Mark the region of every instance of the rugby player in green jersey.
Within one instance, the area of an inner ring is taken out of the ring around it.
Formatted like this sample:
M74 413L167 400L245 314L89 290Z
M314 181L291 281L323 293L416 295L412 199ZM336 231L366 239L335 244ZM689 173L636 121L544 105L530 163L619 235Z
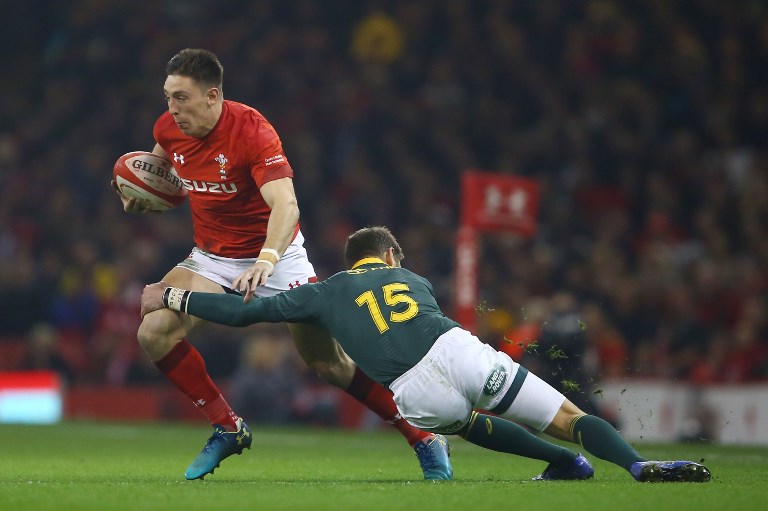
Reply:
M439 434L455 434L485 448L546 461L549 466L534 480L572 480L592 478L594 471L588 460L581 454L542 439L512 421L520 422L558 439L580 444L587 452L626 469L635 480L653 482L702 482L711 480L709 469L693 461L649 461L637 453L606 420L583 412L551 386L501 352L484 343L440 311L430 281L400 266L403 253L395 237L384 227L368 227L355 232L347 240L344 257L350 269L317 283L305 284L275 296L243 300L239 296L196 292L170 287L162 282L146 286L142 298L142 314L166 307L221 324L243 326L258 322L304 322L322 326L332 334L351 358L372 379L390 388L400 414L413 426Z

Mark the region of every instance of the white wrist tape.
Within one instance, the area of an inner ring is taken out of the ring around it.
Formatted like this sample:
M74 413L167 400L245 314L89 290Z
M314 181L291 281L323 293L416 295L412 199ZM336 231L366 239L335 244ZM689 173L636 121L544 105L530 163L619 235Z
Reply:
M257 263L262 263L268 265L269 267L268 271L271 273L274 269L274 264L270 261L266 259L259 259L254 263L259 264Z
M187 290L173 287L167 287L163 294L163 303L170 309L186 313L188 297L191 292Z
M277 250L269 248L262 248L260 252L260 256L263 253L272 255L276 258L276 262L280 260L280 255Z

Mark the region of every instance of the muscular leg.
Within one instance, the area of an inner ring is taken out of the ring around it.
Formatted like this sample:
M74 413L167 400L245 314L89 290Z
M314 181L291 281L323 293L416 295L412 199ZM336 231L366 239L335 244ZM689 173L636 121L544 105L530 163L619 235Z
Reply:
M707 482L712 478L708 469L699 463L684 460L670 461L649 461L638 454L607 421L595 416L586 414L572 403L566 399L552 422L544 431L549 434L565 440L578 443L593 455L622 467L630 473L634 479L640 482Z
M578 455L565 448L545 440L536 436L523 427L501 417L472 412L470 419L458 434L470 442L488 449L546 461L550 463L564 465L572 463Z
M580 409L566 398L552 421L547 428L543 431L552 437L570 442L576 442L569 428L574 419L587 415Z
M340 388L362 403L386 421L395 426L411 445L433 435L413 427L400 417L389 390L372 380L360 370L327 331L314 325L304 324L288 324L293 337L297 350L309 367L316 371L320 378L329 383Z
M236 422L238 418L231 409L207 373L204 362L198 351L185 340L186 335L202 321L196 318L167 309L162 309L148 314L144 317L137 333L138 341L151 359L167 378L191 399L212 424L218 424L230 431L236 431L238 427ZM222 287L184 268L174 268L162 279L171 286L209 292L223 293Z
M497 410L502 417L522 422L538 429L543 428L544 432L558 439L580 444L586 451L597 457L610 462L627 470L636 481L664 482L669 481L692 482L710 481L711 475L707 468L695 462L682 460L672 461L648 461L637 453L626 441L615 428L606 421L596 416L587 414L544 381L520 367L511 386L501 402L510 403L505 411ZM569 464L562 462L552 462L536 480L579 479L591 477L593 471L587 460L581 456ZM487 435L468 429L467 438L476 443L498 445L499 440L491 437L490 426L494 426L492 418ZM525 446L526 451L544 453L540 446L531 443ZM518 434L518 439L524 438Z
M622 467L629 471L631 466L636 461L647 461L635 451L621 436L617 430L606 421L594 415L588 415L571 402L566 399L561 406L552 422L544 431L548 434L559 439L580 444L586 450L593 455Z

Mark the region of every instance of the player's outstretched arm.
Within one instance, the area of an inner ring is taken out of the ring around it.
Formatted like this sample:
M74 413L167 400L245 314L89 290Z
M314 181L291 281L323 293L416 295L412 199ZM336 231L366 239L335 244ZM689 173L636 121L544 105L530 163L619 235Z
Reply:
M307 288L299 293L300 287L273 297L257 299L245 304L239 296L227 294L195 292L168 286L165 281L145 286L142 296L141 311L142 316L158 309L168 308L220 324L242 327L259 322L304 322L312 319L302 308L300 304L306 302L303 297L311 298L314 294L308 285L300 286Z
M214 293L196 293L183 289L170 287L164 282L159 282L145 287L142 294L141 311L142 316L159 309L168 308L199 317L206 320L230 326L246 326L253 323L265 320L258 314L259 300L255 301L251 306L246 306L238 296ZM189 299L194 294L194 300Z

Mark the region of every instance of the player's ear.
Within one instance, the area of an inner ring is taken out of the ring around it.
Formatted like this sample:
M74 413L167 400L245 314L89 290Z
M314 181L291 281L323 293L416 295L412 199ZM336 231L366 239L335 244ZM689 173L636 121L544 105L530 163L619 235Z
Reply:
M392 246L385 252L384 259L385 263L389 266L395 267L399 266L399 261L395 255L395 250Z
M214 87L209 89L208 90L206 95L207 97L207 102L209 106L213 105L218 101L221 94L221 93L220 89Z

